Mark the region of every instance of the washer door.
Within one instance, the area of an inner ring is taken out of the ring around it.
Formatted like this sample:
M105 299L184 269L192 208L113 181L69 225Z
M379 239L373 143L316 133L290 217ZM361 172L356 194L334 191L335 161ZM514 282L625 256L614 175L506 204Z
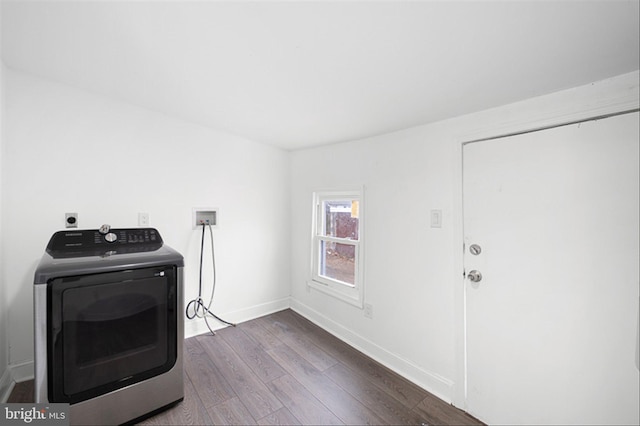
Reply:
M49 281L48 376L50 402L76 403L132 384L170 370L176 361L177 306L176 302L176 267L169 266L81 276L59 278Z

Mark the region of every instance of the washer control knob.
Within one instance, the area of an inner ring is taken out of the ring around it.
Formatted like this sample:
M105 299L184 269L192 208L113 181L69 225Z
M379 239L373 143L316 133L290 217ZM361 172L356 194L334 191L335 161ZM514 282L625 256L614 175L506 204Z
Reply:
M103 224L99 229L99 233L106 235L110 230L110 225L106 224Z
M110 232L105 235L105 240L110 243L112 243L116 241L117 239L117 235L114 233Z

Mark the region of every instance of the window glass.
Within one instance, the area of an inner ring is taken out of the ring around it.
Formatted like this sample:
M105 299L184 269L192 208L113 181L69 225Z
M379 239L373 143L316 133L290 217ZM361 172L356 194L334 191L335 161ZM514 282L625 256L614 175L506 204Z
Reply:
M357 306L362 307L363 294L362 285L362 188L348 191L326 191L314 193L314 205L313 224L314 234L312 240L312 271L309 285L321 291L335 296Z
M355 246L333 242L321 241L320 254L320 275L332 279L352 285L355 285Z
M344 201L325 201L323 204L324 215L323 234L327 236L342 238L348 238L354 240L358 240L359 227L358 208L359 204L357 200L348 200Z

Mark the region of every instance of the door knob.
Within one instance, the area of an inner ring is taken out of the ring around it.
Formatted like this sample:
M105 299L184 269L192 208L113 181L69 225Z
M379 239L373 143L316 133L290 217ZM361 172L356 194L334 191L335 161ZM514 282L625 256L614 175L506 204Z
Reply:
M479 271L475 270L473 270L469 272L468 276L470 281L473 282L480 282L482 279L482 275Z

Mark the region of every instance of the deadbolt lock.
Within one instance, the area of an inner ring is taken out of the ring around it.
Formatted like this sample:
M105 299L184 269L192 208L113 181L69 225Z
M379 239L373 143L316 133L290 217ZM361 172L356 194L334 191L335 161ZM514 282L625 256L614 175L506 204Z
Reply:
M477 256L478 255L480 254L482 250L480 246L476 244L472 244L469 248L470 253Z

